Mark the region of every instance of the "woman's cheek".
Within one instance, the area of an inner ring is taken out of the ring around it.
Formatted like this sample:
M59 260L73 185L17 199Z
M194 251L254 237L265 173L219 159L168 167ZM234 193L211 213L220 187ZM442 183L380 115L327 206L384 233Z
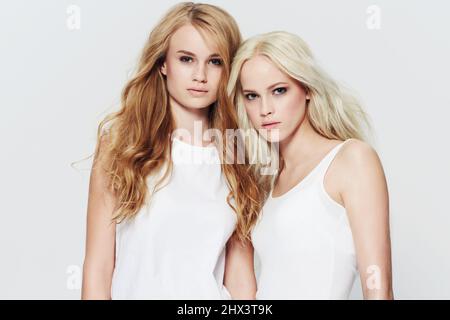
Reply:
M289 113L290 115L294 115L302 112L300 105L299 107L299 102L300 100L295 95L291 95L293 96L287 97L288 98L286 102L286 109Z
M246 104L248 103L244 103L244 108L247 115L247 116L252 124L253 124L253 119L254 121L253 115L248 105Z
M214 79L215 86L218 87L219 85L219 84L221 77L221 73L222 75L221 69L217 68L215 69L217 70L213 70L212 74Z
M259 127L258 120L258 112L256 108L251 110L251 120L255 128L258 128Z

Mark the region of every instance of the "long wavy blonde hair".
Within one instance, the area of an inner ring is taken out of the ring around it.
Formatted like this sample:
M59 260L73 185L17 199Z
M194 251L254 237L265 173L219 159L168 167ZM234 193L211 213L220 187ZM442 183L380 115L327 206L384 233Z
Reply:
M167 89L165 79L160 69L168 50L170 38L178 28L186 24L190 24L197 28L202 35L215 42L219 49L219 54L223 62L222 77L219 84L217 100L209 109L209 125L225 135L226 129L237 129L238 125L236 112L226 92L226 88L229 77L232 59L241 42L241 36L236 22L226 11L212 5L187 2L176 5L170 9L151 32L141 55L135 75L126 85L121 96L121 107L119 111L109 114L100 122L97 133L97 143L95 154L100 155L110 182L109 187L118 199L112 221L119 223L125 219L133 218L148 199L149 201L167 176L171 174L173 163L171 157L171 134L174 129L174 121L170 109ZM258 185L257 178L247 164L226 163L222 160L221 168L230 189L226 202L237 214L237 226L236 233L241 240L248 238L249 217L256 216L261 209L263 194ZM163 172L152 191L148 188L147 177L157 172ZM223 158L226 151L224 147L222 156Z
M273 175L262 178L268 180L272 188L278 175L284 167L282 155L278 153L278 149L264 139L253 126L247 115L244 104L244 97L240 80L240 74L243 64L254 56L263 55L270 59L279 69L300 83L310 96L307 111L308 118L312 126L319 134L330 139L345 140L351 138L366 140L370 131L370 125L368 117L362 108L357 98L346 88L334 81L316 62L311 51L307 45L299 36L283 31L276 31L255 36L244 41L237 52L233 62L227 90L237 110L239 125L242 129L249 133L246 142L246 149L250 153L249 157L255 159L256 164L253 168L257 175L269 158L277 162L278 169ZM249 225L253 226L257 218L253 216Z

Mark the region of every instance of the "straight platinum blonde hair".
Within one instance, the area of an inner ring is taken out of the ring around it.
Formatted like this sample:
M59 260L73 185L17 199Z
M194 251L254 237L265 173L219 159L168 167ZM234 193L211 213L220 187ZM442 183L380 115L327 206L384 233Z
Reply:
M300 83L310 96L310 100L307 107L307 115L312 126L319 134L330 139L345 140L351 138L362 140L367 140L367 134L370 130L370 123L358 100L345 88L332 79L316 62L311 51L306 43L298 36L288 32L276 31L255 36L243 42L235 55L232 65L227 91L237 108L238 118L240 128L247 132L246 148L258 164L267 163L267 158L274 158L273 148L267 147L268 143L259 135L251 123L246 113L244 105L244 97L240 81L240 74L243 64L254 56L263 55L270 59L279 69Z

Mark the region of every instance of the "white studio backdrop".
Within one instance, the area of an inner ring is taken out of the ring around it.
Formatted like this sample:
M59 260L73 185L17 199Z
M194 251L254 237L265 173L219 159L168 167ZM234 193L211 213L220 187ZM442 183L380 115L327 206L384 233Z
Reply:
M82 162L74 169L69 164L90 155L94 151L97 125L106 114L117 109L122 89L128 79L151 29L166 10L178 1L92 1L21 0L3 2L0 14L0 109L1 163L0 193L1 197L0 248L0 299L79 299L84 254L85 226L90 165L92 159ZM335 78L357 91L371 117L376 137L374 145L383 163L390 190L394 296L398 299L450 299L450 215L449 204L450 158L448 124L450 101L448 86L450 43L448 39L450 3L442 1L320 0L234 1L204 1L223 7L236 18L244 38L263 32L285 30L298 34L308 43L323 67ZM351 299L362 299L361 288L358 278L351 294Z

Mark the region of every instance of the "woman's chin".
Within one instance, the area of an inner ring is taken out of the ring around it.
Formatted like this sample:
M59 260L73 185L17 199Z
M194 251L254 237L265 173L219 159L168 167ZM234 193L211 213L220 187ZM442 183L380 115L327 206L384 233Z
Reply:
M259 132L262 138L271 143L277 143L281 141L282 140L281 133L279 129L270 129L272 130L264 129L260 129Z

